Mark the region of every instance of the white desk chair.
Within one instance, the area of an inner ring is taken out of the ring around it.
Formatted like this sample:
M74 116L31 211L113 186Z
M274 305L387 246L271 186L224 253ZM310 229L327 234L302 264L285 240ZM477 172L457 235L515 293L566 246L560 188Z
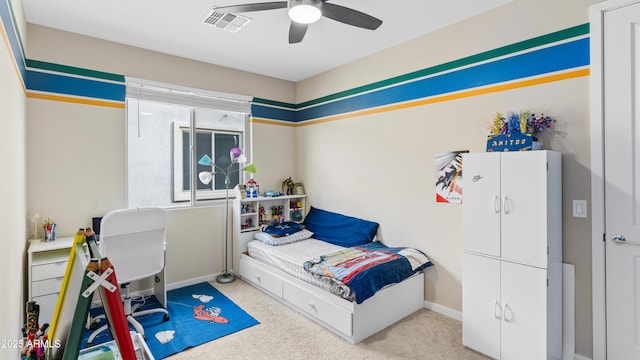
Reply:
M139 333L144 336L144 330L140 324L134 317L157 313L164 313L163 321L168 321L169 315L166 306L166 293L164 285L166 218L166 212L159 208L142 208L140 209L132 209L116 210L108 213L102 219L99 246L100 256L109 258L113 265L118 282L124 290L124 309L128 320ZM131 282L151 277L154 276L154 291L155 295L164 308L136 311L137 306L132 308L129 286ZM106 329L108 325L104 325L92 333L87 342L92 345L95 336Z

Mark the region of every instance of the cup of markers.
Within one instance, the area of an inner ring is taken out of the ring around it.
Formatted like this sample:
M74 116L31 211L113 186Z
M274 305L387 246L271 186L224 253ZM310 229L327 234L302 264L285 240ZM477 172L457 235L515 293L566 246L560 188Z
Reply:
M44 231L44 237L45 241L54 241L56 237L56 223L52 221L52 220L48 218L44 223L43 227Z

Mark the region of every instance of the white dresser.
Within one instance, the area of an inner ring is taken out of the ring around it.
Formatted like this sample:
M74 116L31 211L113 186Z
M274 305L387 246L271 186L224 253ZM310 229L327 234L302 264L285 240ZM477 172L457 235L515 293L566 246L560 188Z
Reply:
M496 359L538 360L562 358L562 178L561 153L551 151L524 151L526 152L472 153L463 155L463 280L463 345Z
M63 280L74 237L57 238L55 241L47 242L40 240L31 240L28 249L28 300L36 301L40 305L39 323L42 324L51 322L56 305L58 296Z

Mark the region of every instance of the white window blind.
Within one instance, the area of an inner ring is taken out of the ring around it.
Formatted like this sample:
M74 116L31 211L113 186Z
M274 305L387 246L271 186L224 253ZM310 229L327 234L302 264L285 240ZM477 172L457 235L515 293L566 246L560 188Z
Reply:
M249 114L251 110L251 97L200 89L196 89L127 77L126 80L126 97L172 104L215 109Z

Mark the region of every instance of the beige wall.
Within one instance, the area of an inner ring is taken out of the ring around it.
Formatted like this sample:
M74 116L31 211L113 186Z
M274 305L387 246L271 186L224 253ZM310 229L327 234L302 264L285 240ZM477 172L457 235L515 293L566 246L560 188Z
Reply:
M0 105L1 112L0 121L2 129L0 133L0 154L2 166L2 172L0 176L0 242L2 246L0 253L0 262L3 266L1 287L4 295L0 297L0 339L8 344L12 341L21 339L20 329L24 321L23 288L23 272L18 270L24 268L25 254L25 243L22 239L26 239L25 222L28 217L26 209L25 164L25 145L26 141L25 120L25 99L23 87L17 71L13 55L7 44L5 31L0 28L0 36L3 40L0 46ZM20 353L18 348L11 347L2 350L3 357L17 359ZM20 23L25 25L20 11L16 16ZM13 5L21 7L21 1L12 1Z
M554 133L543 136L545 148L563 152L563 248L564 262L574 264L576 272L576 352L590 358L592 351L591 276L591 220L572 217L572 199L584 199L590 202L589 89L588 76L574 79L424 106L297 128L298 170L308 193L312 194L311 205L343 212L380 222L382 238L389 244L414 246L427 252L436 263L436 267L426 272L426 300L455 311L461 311L461 206L434 203L434 153L452 150L484 151L489 125L495 112L530 109L554 116L559 122ZM588 22L588 5L597 1L551 0L540 1L518 0L495 10L298 83L296 101L301 102L443 63ZM533 218L530 226L537 226Z

